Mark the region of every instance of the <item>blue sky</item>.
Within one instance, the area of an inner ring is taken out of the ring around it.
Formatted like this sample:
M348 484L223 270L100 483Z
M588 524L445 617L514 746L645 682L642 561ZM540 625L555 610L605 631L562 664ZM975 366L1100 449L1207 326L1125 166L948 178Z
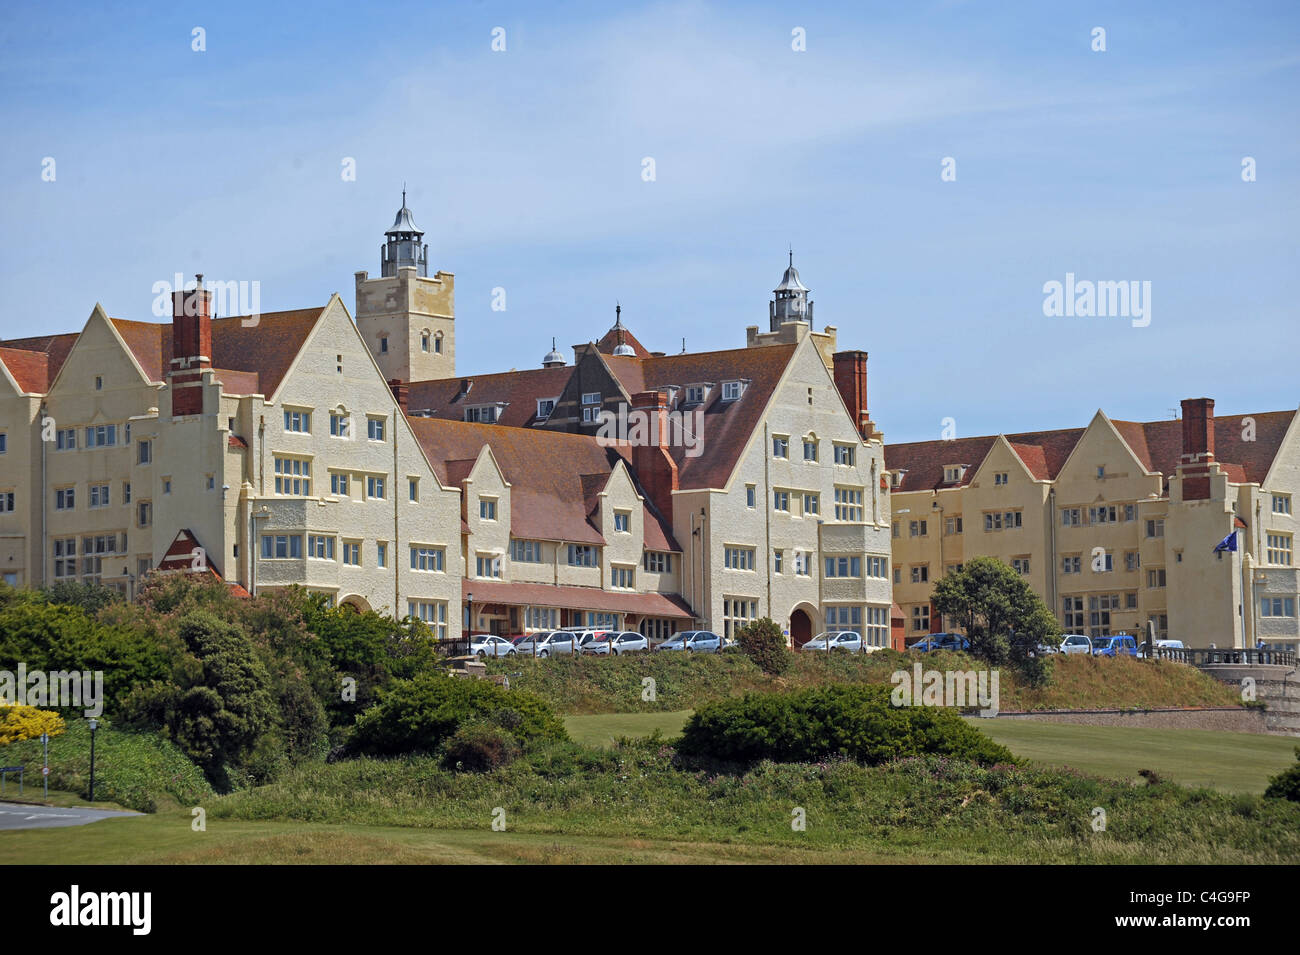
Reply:
M93 7L9 2L0 35L0 337L78 330L97 300L115 317L151 320L152 285L177 273L260 282L263 312L321 304L336 290L352 309L354 271L378 272L378 247L399 203L402 181L436 267L457 274L457 371L469 374L537 366L554 335L563 347L601 335L620 300L625 321L648 347L674 352L743 346L746 325L763 324L790 245L816 305L815 324L838 326L840 347L868 350L871 411L890 442L938 438L945 417L964 435L1084 425L1098 406L1119 419L1168 418L1182 397L1211 396L1225 415L1300 406L1300 267L1300 7L1292 3L1193 3L497 4L221 4ZM1043 285L1070 272L1082 279L1151 281L1151 324L1143 329L1122 318L1045 318ZM956 159L957 181L940 181L942 158ZM506 289L506 312L491 311L492 288ZM1241 181L1244 156L1256 159L1257 181ZM192 28L206 30L206 52L191 51ZM1095 26L1106 29L1106 52L1090 49ZM344 156L356 159L356 182L341 179ZM656 181L642 181L642 158L655 158ZM496 26L505 27L506 52L490 50ZM806 52L791 50L793 28L806 30ZM43 158L56 159L56 181L42 181Z

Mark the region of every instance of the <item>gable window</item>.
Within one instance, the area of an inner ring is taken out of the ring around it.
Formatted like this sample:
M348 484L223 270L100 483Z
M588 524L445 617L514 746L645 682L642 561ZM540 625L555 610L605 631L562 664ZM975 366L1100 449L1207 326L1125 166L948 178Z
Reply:
M488 521L497 521L497 498L480 498L479 503L480 519Z
M748 508L752 509L756 507L756 486L752 484L748 484L746 487L746 503Z
M994 475L994 482L995 486L1008 485L1009 476L1008 472L996 472Z
M816 462L818 459L818 443L816 438L805 438L803 441L803 460L810 462Z
M368 439L375 441L385 441L385 419L377 417L370 417L367 419Z
M584 424L597 423L600 419L601 412L599 406L587 406L582 408L582 420Z
M630 519L631 515L629 511L615 511L614 516L614 531L622 533L630 533Z
M851 466L855 464L855 449L852 445L835 444L834 449L834 462L836 465Z
M292 433L310 433L310 412L305 411L285 410L283 414L284 424L284 431Z
M418 478L408 478L408 499L412 502L419 502L419 483Z
M788 459L789 455L789 440L787 436L774 436L772 440L773 450L773 457L777 459Z
M1273 494L1271 503L1272 513L1283 515L1292 515L1292 499L1290 494Z
M601 392L587 392L582 394L581 399L582 404L587 405L601 404Z
M335 437L346 438L350 436L350 418L346 413L340 412L330 412L330 434Z

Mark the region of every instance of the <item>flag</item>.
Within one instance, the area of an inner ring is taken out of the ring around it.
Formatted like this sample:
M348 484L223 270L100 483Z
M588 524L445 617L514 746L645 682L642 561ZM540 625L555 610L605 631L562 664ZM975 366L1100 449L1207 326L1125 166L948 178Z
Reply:
M1214 552L1219 553L1225 551L1235 552L1238 550L1237 543L1237 532L1235 529L1214 547Z

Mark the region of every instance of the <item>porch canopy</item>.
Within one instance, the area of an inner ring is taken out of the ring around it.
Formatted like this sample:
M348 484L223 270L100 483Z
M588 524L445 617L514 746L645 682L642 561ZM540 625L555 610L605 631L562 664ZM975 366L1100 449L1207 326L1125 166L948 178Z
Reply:
M646 617L659 617L689 619L694 617L686 603L679 596L659 593L618 593L582 586L508 582L480 579L462 580L462 596L466 597L473 592L475 604L491 603L527 607L537 607L630 614Z

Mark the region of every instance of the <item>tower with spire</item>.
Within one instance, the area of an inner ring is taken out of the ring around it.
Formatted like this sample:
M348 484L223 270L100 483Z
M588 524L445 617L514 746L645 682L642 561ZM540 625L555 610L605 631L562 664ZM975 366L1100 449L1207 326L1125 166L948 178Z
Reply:
M788 250L787 267L769 302L769 329L762 332L757 324L746 328L746 347L759 347L797 343L810 336L828 369L832 368L838 330L833 326L826 326L821 332L813 329L813 303L810 298L810 289L802 282L798 271L793 264L793 248Z
M438 270L429 276L429 251L408 204L404 185L401 205L381 247L380 276L371 279L366 271L356 272L356 324L386 379L406 382L454 377L454 274Z

